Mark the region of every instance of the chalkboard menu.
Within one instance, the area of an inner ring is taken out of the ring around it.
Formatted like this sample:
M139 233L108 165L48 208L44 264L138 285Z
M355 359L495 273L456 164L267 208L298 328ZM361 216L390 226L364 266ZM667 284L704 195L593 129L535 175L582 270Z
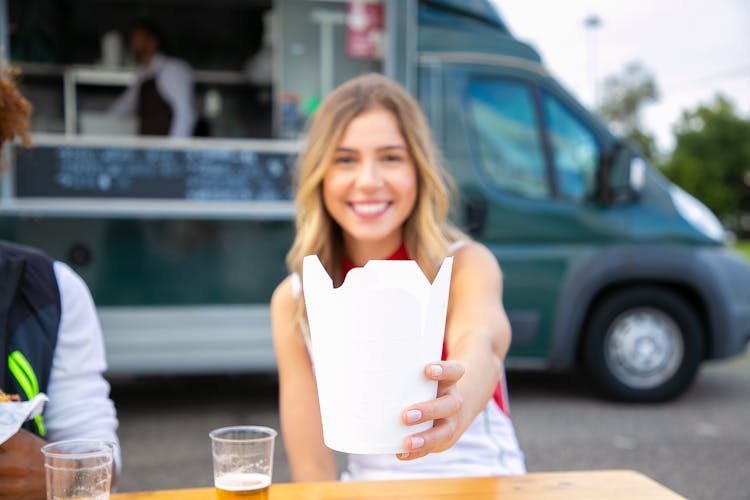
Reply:
M261 201L288 200L292 198L291 178L295 154L282 152L265 152L251 149L231 148L170 148L73 145L37 145L30 149L16 148L15 188L17 197L54 197L180 199L187 200L254 200Z

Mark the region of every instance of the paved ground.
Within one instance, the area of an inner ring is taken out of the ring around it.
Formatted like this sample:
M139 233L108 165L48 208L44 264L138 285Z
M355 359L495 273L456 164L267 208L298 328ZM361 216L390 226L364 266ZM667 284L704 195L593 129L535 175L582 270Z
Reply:
M593 399L583 380L572 377L562 379L548 376L514 376L510 377L512 410L519 438L526 454L529 471L580 469L628 468L640 471L691 499L750 500L750 354L737 360L705 366L693 387L680 400L660 405L616 404Z
M627 468L642 472L691 499L750 500L750 358L749 354L733 360L705 365L692 388L680 400L660 405L617 404L597 399L583 379L575 375L566 376L515 372L509 374L512 410L520 442L526 453L528 470L533 471ZM120 491L202 486L212 485L209 431L220 426L251 423L279 427L274 377L231 377L154 378L113 381L113 393L121 421L120 434L124 458L124 473L120 483ZM277 442L274 480L280 482L290 480L282 439Z

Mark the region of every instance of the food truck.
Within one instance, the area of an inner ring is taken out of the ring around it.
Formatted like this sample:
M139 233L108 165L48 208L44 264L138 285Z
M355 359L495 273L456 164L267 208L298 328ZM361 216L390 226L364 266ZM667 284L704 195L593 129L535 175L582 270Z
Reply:
M607 395L624 400L655 401L674 397L688 387L702 362L743 353L750 338L750 272L746 263L726 247L723 227L703 204L664 178L557 81L534 48L515 37L491 2L479 0L223 0L208 2L72 0L63 4L35 2L0 0L0 32L21 75L21 90L34 104L32 148L8 150L0 201L0 238L35 246L70 264L87 281L98 307L111 374L158 374L272 372L275 368L268 303L275 285L287 274L283 259L294 237L293 168L305 122L322 98L338 84L363 72L379 71L403 84L421 103L459 192L451 216L457 225L493 250L504 272L504 303L514 332L507 366L560 371L582 367ZM162 24L174 52L192 65L198 106L209 127L209 136L181 139L135 136L131 124L113 121L106 107L135 78L132 66L119 48L128 23L144 12Z

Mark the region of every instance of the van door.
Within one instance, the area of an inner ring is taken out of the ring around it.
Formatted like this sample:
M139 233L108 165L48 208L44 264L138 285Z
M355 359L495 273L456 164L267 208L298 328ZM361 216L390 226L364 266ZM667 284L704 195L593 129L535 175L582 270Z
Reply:
M599 246L617 236L617 228L609 225L605 207L596 199L597 175L601 160L600 140L592 127L557 94L539 86L546 78L540 66L539 73L518 67L456 64L444 67L445 117L441 120L443 150L457 180L461 194L461 218L474 237L487 245L497 257L503 270L505 283L504 301L513 327L513 344L511 354L516 361L538 364L547 358L558 299L566 274Z

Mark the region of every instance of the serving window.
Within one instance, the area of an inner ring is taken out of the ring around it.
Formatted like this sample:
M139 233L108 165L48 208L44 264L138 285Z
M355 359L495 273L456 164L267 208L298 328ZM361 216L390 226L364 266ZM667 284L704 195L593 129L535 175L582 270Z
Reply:
M213 0L193 1L163 0L139 1L71 0L65 3L51 0L9 0L8 8L11 60L22 71L21 90L36 107L31 126L34 132L129 135L135 133L132 124L117 122L106 110L134 78L134 60L127 50L126 33L139 17L147 17L161 30L164 52L187 61L193 69L196 108L204 126L201 135L212 137L257 138L297 138L322 98L341 82L364 72L383 71L384 0Z

